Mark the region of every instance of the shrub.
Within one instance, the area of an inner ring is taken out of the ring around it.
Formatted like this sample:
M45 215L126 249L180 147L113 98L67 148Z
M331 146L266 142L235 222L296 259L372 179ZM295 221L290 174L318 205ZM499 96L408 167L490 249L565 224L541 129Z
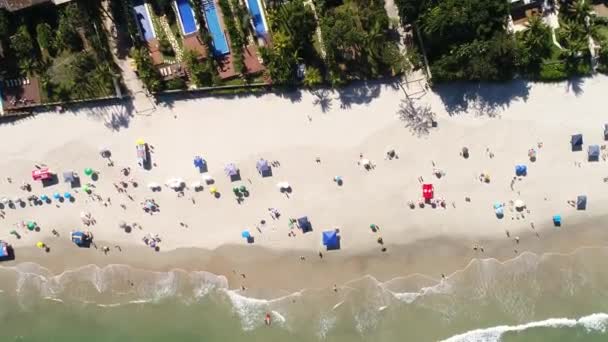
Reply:
M551 82L566 79L568 75L566 72L566 65L561 62L554 62L552 63L547 63L541 64L539 75L539 80Z
M167 81L165 85L166 89L173 90L179 90L186 89L186 82L181 78L176 78L168 81Z

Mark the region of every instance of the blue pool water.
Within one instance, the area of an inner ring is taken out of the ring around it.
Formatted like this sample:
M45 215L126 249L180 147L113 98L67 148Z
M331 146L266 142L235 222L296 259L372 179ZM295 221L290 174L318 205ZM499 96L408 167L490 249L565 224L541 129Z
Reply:
M202 2L209 31L212 37L214 48L214 55L217 56L225 55L229 52L228 45L226 38L219 22L216 9L214 4L212 0L203 0Z
M255 27L256 35L259 37L264 37L267 31L266 30L261 12L259 5L258 0L247 0L248 2L249 10L252 16L252 19Z
M192 8L188 0L176 0L177 7L182 25L183 29L185 35L193 33L197 31L196 21L194 17Z
M140 32L144 39L144 40L149 41L155 38L154 32L152 26L151 20L149 17L145 7L145 3L142 1L134 1L133 8L136 20L139 24Z

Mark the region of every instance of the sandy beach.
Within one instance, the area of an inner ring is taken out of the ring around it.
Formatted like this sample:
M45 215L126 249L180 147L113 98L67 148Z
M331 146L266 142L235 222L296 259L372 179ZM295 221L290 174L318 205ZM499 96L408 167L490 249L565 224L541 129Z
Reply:
M420 273L427 285L440 283L442 275L450 278L475 260L506 261L526 254L569 253L586 246L603 246L608 236L598 227L608 207L604 153L596 162L587 162L587 145L604 145L603 127L606 122L603 103L608 77L598 76L575 83L538 84L515 82L505 85L458 85L439 88L414 101L434 109L437 125L426 134L413 134L395 114L405 94L400 86L377 83L353 86L340 92L300 92L224 98L167 99L152 113L130 113L122 105L80 108L62 113L43 113L24 120L0 125L1 180L0 197L15 199L71 191L75 200L13 209L5 206L0 238L14 245L15 260L2 265L24 267L30 262L45 267L50 276L91 264L101 267L122 263L138 269L204 271L217 275L226 286L251 297L264 298L308 288L331 288L368 275L383 282ZM203 178L193 164L193 157L202 155L221 195L214 198L208 185L198 192L186 187L182 196L164 185L159 193L150 191L148 183L164 184L170 178L181 178L188 185ZM409 208L408 201L420 201L423 183L434 184L435 197L444 199L446 206ZM59 175L59 184L46 187L30 179L31 170L42 163ZM144 170L136 164L135 141L142 138L151 148L152 169ZM321 231L340 228L342 250L326 252L321 243ZM80 173L82 184L91 183L93 197L63 182L61 174L69 169ZM71 230L91 230L96 247L79 248L68 240ZM289 218L309 217L314 231L304 234L289 227ZM272 176L263 178L257 172L256 163L261 157L273 163ZM241 181L231 182L223 170L229 162L240 168ZM144 245L142 237L156 234L161 240L158 252ZM583 151L571 152L570 136L584 134ZM589 196L586 210L577 210L568 204L579 195ZM150 216L139 203L153 198L160 210ZM244 185L250 194L239 204L231 188ZM514 179L516 164L526 164L528 175ZM504 218L497 218L493 206L495 202L505 203ZM80 213L90 213L96 224L84 227ZM109 148L114 166L109 166L98 151ZM41 231L29 231L19 224L35 220ZM293 190L287 195L279 191L277 183L287 181ZM99 175L95 182L84 174L84 168L92 168ZM139 224L128 233L118 227L122 222ZM240 234L247 229L256 239L251 245ZM561 214L562 226L555 229L551 218ZM122 194L113 185L121 182L130 182ZM526 202L522 211L512 209L517 199ZM528 151L535 148L538 158L533 162L528 159ZM282 215L278 219L271 217L268 208L275 208ZM364 158L375 166L367 171L360 163ZM386 151L394 149L398 158L386 159ZM34 246L40 241L50 248L48 253ZM20 190L23 180L31 184L31 191ZM344 179L341 187L333 181L336 175ZM463 146L469 149L469 158L461 156ZM490 182L480 181L480 174L489 175ZM130 176L122 176L122 168L130 168ZM9 231L15 230L22 236L18 240Z

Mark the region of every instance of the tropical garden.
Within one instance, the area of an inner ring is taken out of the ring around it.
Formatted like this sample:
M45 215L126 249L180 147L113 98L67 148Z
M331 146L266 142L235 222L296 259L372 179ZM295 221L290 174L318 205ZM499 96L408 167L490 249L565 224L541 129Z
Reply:
M263 50L262 55L273 83L284 84L301 84L312 87L322 83L328 83L334 86L341 85L352 80L377 78L401 73L406 69L407 64L397 45L397 37L384 8L384 2L375 0L352 0L336 1L318 0L314 1L314 8L300 0L293 0L288 2L270 3L269 10L273 43L271 48ZM298 68L305 66L304 75L298 75Z
M559 27L556 31L557 44L553 44L551 28L538 16L530 16L524 30L516 33L509 32L508 25L510 10L508 2L504 0L396 0L402 21L414 25L421 44L428 57L431 73L435 82L462 80L507 80L517 76L548 81L558 80L577 75L586 75L591 73L591 62L587 38L592 35L593 25L586 22L590 16L588 1L580 0L566 0L556 1L559 5Z
M65 101L105 97L114 95L114 79L120 76L115 70L103 30L96 29L102 27L100 20L100 9L97 2L80 0L61 7L49 6L37 6L12 14L3 10L0 11L0 41L4 54L2 66L3 77L7 79L25 76L37 76L40 81L43 102Z

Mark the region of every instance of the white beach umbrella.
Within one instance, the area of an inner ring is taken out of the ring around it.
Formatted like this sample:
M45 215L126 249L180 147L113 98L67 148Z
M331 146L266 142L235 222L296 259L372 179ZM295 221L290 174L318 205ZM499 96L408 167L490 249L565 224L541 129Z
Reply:
M525 206L525 204L523 200L519 199L517 200L516 200L514 204L516 209L523 209Z
M288 189L290 188L290 184L288 182L285 181L277 183L277 187L280 189Z
M156 189L161 187L160 184L152 182L151 183L147 183L149 184L147 185L149 189Z
M173 189L178 189L182 187L186 183L182 180L184 179L176 178L172 178L168 180L167 179L166 185Z
M196 189L200 188L202 187L202 183L199 181L195 181L191 183L190 182L190 187Z
M10 200L8 198L4 197L0 200L0 203L6 204L10 202Z
M202 177L203 181L207 184L210 184L214 182L214 180L212 176L208 174L203 174Z
M369 167L371 164L369 160L367 159L361 159L360 162L361 165L365 167Z

